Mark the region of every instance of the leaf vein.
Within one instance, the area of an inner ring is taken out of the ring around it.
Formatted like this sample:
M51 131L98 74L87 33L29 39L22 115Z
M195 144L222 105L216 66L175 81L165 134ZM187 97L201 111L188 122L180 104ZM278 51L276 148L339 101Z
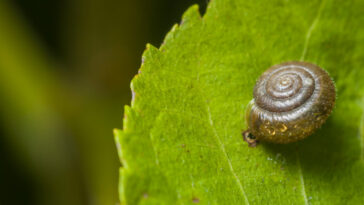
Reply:
M313 21L306 34L303 51L300 60L302 61L305 59L308 47L308 46L312 33L316 27L320 19L322 11L324 7L326 0L323 0L321 3L315 18ZM309 204L308 201L306 192L304 179L300 161L298 151L296 151L297 165L300 178L301 188L301 193L303 196L305 204L307 205Z
M316 28L317 24L318 23L321 16L322 11L325 4L326 0L323 0L319 8L316 16L314 20L308 30L306 34L304 46L302 54L300 59L302 62L305 58L307 52L308 46L313 30Z
M304 179L303 175L300 161L298 151L296 151L297 165L300 178L301 188L301 193L303 196L305 204L307 205L309 204L308 201L306 192Z
M233 168L231 161L228 156L224 146L214 126L210 109L210 108L207 102L206 104L207 110L209 123L211 127L218 142L219 146L225 157L228 163L229 167L229 168L239 188L241 193L245 200L245 203L249 205L249 202L243 187L241 182Z

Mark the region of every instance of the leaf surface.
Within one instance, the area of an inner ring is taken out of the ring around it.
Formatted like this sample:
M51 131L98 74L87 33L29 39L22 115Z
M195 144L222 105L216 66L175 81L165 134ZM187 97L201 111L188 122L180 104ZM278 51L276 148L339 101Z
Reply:
M192 6L183 16L181 24L174 26L159 49L148 45L143 57L143 62L139 73L132 81L133 98L131 106L125 106L124 130L114 130L123 167L120 170L120 197L123 204L331 204L361 204L364 200L363 108L364 86L364 16L362 12L364 2L360 0L337 1L271 0L256 1L246 0L215 0L210 2L206 14L201 18L197 6ZM269 66L291 60L298 60L312 62L327 70L336 82L337 92L336 106L331 116L321 129L308 138L300 142L286 145L259 144L256 148L251 148L242 140L241 131L246 129L245 110L252 97L252 91L256 80Z

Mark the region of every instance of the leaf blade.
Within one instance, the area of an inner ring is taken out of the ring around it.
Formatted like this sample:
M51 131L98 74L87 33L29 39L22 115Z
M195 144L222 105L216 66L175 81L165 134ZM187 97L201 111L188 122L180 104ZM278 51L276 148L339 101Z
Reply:
M358 68L363 65L360 41L364 32L358 25L362 21L358 9L362 3L358 1L348 1L338 7L334 1L319 2L283 1L256 2L235 0L215 1L210 3L207 12L201 20L196 6L190 8L185 14L181 26L174 26L160 49L148 49L144 55L144 61L139 76L133 80L132 86L135 93L131 108L135 114L132 125L124 127L124 132L134 132L133 137L143 141L132 144L121 143L121 149L139 150L125 161L136 161L135 167L148 165L146 169L141 170L140 174L153 173L148 180L152 181L152 189L144 188L151 193L142 203L174 203L187 204L196 202L218 204L297 204L347 202L354 204L363 200L361 191L354 191L363 187L361 181L363 174L362 162L358 158L360 149L359 140L353 137L359 126L341 121L351 119L359 124L362 110L354 101L363 98L363 85L357 81L364 75ZM274 145L262 145L255 149L248 148L241 138L240 131L245 128L244 110L252 97L251 92L257 77L269 66L283 61L296 60L301 58L316 63L329 71L337 82L339 94L338 103L333 115L321 130L305 141L288 146ZM341 59L336 56L351 50L345 43L347 39L353 39L352 34L341 29L337 31L331 27L338 22L340 27L356 26L354 42L358 43L350 56ZM350 137L345 141L335 136L335 132ZM332 181L340 184L340 188L332 189ZM140 200L128 200L128 204L139 204ZM348 62L356 68L351 70L344 66ZM159 187L164 185L163 194L157 195ZM334 168L338 160L342 171L338 171ZM138 157L137 152L144 152L148 156ZM340 143L351 148L346 152ZM350 86L359 88L358 90L344 89ZM340 192L344 187L352 192ZM336 149L341 149L340 154L335 154ZM332 46L331 50L327 52L327 45ZM345 162L344 156L352 160ZM336 35L339 40L333 39L332 35ZM349 165L347 169L342 169L345 165ZM152 202L149 197L155 195ZM157 180L161 175L164 180ZM338 64L343 70L337 69ZM340 114L345 116L342 120Z

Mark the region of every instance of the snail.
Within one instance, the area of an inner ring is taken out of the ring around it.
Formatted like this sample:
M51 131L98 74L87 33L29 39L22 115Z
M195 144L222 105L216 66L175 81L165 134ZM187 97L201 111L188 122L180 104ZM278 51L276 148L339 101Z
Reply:
M256 146L257 141L264 141L273 143L284 144L298 141L303 139L310 135L324 123L332 111L335 103L336 95L334 83L326 71L311 63L303 62L286 62L271 67L263 73L256 83L253 93L254 99L250 101L246 113L246 117L248 128L243 134L245 140L251 146Z

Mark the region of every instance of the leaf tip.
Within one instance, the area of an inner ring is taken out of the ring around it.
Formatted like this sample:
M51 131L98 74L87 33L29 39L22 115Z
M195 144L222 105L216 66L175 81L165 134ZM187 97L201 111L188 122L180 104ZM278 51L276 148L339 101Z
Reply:
M121 147L121 139L120 139L122 135L122 133L123 131L119 129L115 128L114 128L113 132L114 134L114 138L116 145L119 158L120 162L122 161L122 157L120 156L122 156Z
M164 51L164 48L168 41L169 41L175 38L175 34L179 27L179 25L178 24L174 24L171 29L167 34L160 47L160 51Z
M199 5L195 4L188 8L185 12L182 17L181 25L186 23L190 21L196 20L200 20L201 19L201 15L199 9Z
M130 117L131 113L131 107L127 105L125 106L124 107L124 112L123 123L123 127L124 131L128 130L128 121L129 123L128 118ZM132 99L132 103L134 100L135 99Z
M145 51L152 50L158 50L156 47L149 43L148 44L147 42Z
M117 128L114 128L113 131L113 133L115 137L119 135L120 131L121 132L123 131Z
M123 142L127 136L127 134L122 130L118 129L114 129L114 138L116 145L119 159L121 163L123 169L128 169L128 165L126 161L123 156L124 156L123 151Z
M147 42L146 47L142 55L142 60L141 67L138 71L138 74L140 74L141 70L143 67L147 59L152 58L156 55L158 55L160 51L156 47L149 43L148 44Z

